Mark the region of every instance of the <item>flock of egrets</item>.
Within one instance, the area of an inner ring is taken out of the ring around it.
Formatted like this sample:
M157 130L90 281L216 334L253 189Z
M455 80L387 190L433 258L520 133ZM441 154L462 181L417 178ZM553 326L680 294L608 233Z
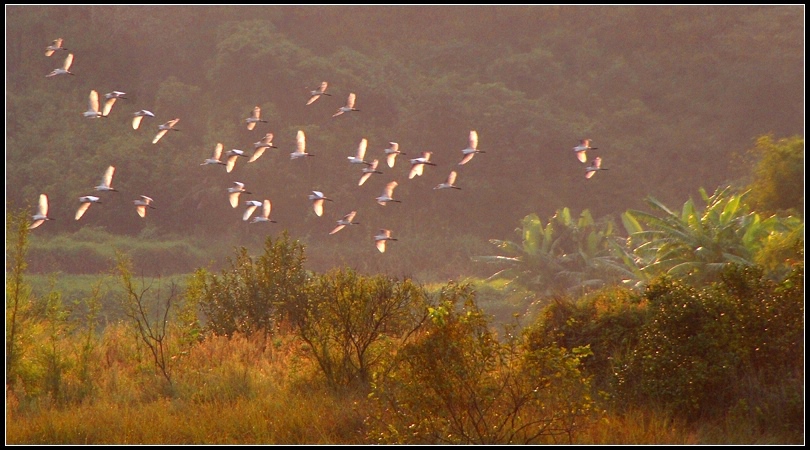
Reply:
M255 162L268 149L277 147L273 143L273 133L267 132L264 137L255 143L252 155L248 156L243 150L233 149L223 153L224 147L222 143L217 143L210 158L205 159L200 165L223 165L227 173L231 173L240 157L248 158L248 163ZM104 95L105 100L104 107L100 107L98 91L90 90L88 110L84 114L85 118L96 119L108 117L117 99L126 99L124 91L113 91ZM379 159L366 160L367 139L363 137L358 146L355 154L347 157L350 164L361 166L361 176L357 185L362 186L372 175L383 173L378 169ZM245 209L241 216L243 221L251 223L277 223L270 218L272 203L268 198L262 201L248 200L244 202ZM424 151L417 157L409 159L410 167L408 179L423 175L426 166L436 166L430 159L432 152ZM468 163L477 153L486 153L478 148L478 135L476 130L470 130L467 147L461 150L461 159L456 165L461 166ZM48 199L46 194L40 194L38 208L29 229L33 229L54 218L48 217ZM295 150L289 155L292 161L314 155L306 152L306 137L303 130L298 130ZM238 208L241 193L251 194L242 182L234 181L231 187L227 188L230 204L234 208ZM323 214L324 201L333 201L320 191L313 190L308 196L315 214L320 218ZM393 197L398 181L389 181L375 201L383 206L390 202L401 202ZM147 208L155 209L152 197L141 195L132 201L138 215L142 218L146 217ZM386 252L386 241L396 241L389 229L381 228L374 235L375 247L382 253ZM80 205L75 213L75 220L79 220L93 203L101 203L101 197L94 195L79 196ZM93 188L98 192L117 191L111 186L115 168L112 164L104 172L100 184ZM407 155L400 151L398 142L389 142L389 146L383 151L388 168L393 168L398 155ZM572 149L581 163L588 163L586 151L598 149L591 146L591 139L583 139ZM160 125L152 143L156 144L170 131L180 131L176 126L180 118L175 118ZM358 224L353 221L358 211L352 210L341 218L329 233L334 234L348 226ZM261 108L255 105L249 118L244 119L248 130L253 131L258 123L269 123L261 117ZM74 53L68 53L61 67L55 69L45 76L74 75L70 70ZM345 106L339 107L332 117L359 111L355 106L356 94L352 92L348 96ZM317 89L311 91L305 105L310 105L323 96L332 96L327 91L328 83L324 80ZM445 181L435 186L435 190L452 189L461 190L455 183L458 172L451 170ZM143 119L156 117L150 110L140 110L133 113L132 128L138 130ZM601 166L601 157L595 157L585 170L585 177L589 179L599 170L608 170ZM63 39L59 38L46 47L45 55L50 56L59 51L69 51L63 45ZM253 217L254 212L261 207L260 213Z

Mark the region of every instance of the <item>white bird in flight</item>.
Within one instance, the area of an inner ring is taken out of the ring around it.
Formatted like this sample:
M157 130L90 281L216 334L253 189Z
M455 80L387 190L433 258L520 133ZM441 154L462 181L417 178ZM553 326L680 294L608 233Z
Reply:
M375 199L379 205L385 206L389 202L400 202L402 201L393 199L393 191L398 185L397 181L392 181L387 184L383 190L383 192L380 196Z
M355 101L356 97L355 93L350 93L348 96L346 105L339 108L335 114L331 117L335 117L343 114L344 113L355 111L361 111L358 109L354 108Z
M98 94L96 90L91 90L89 96L88 110L83 113L84 117L89 118L99 118L104 116L99 110L99 99Z
M412 166L408 176L409 179L412 179L416 176L420 176L423 174L424 166L429 165L435 166L435 163L430 162L430 157L432 153L426 151L421 153L421 157L410 159L410 162Z
M591 147L591 139L581 139L579 145L573 147L573 151L576 152L577 157L580 162L585 163L587 162L587 158L586 151L589 150L599 149L595 147Z
M226 152L227 161L226 159L226 172L230 173L233 169L238 158L241 157L247 157L242 150L238 149L233 149Z
M49 56L53 55L56 50L68 50L67 48L63 47L62 46L63 42L63 38L56 38L58 39L53 40L51 45L47 46L45 52L45 56Z
M454 185L457 174L455 171L451 171L448 176L446 181L435 186L434 189L440 190L441 189L451 189L449 188L456 189L461 190L461 188Z
M221 165L226 165L226 162L221 161L221 157L223 149L223 143L217 143L215 147L214 151L211 157L204 160L205 161L199 165L214 165L212 164Z
M299 130L297 133L296 144L296 150L290 154L291 156L291 160L299 159L300 158L310 156L315 156L312 154L306 153L306 142L305 135L303 130Z
M361 168L363 174L358 182L358 186L362 185L374 174L382 174L382 172L376 169L379 163L379 159L374 159L369 166Z
M263 203L255 200L249 200L245 202L246 208L243 214L242 220L247 221L253 213Z
M97 191L112 191L117 192L117 190L111 187L112 178L114 174L115 170L114 166L110 165L106 170L101 180L100 184L93 188Z
M367 138L362 138L357 148L356 155L347 157L351 164L361 164L370 165L370 163L364 160L364 158L367 146Z
M272 206L270 200L265 199L262 204L262 214L253 218L250 223L267 222L273 223L277 223L276 221L269 218L271 211Z
M592 162L590 166L586 167L586 171L585 175L586 179L590 179L597 171L602 170L609 170L601 167L601 161L602 163L601 157L596 156Z
M248 161L249 162L253 162L257 160L268 148L278 148L272 143L273 137L273 133L268 133L259 141L254 143L254 152Z
M400 154L407 155L399 150L399 144L396 142L389 142L389 147L384 150L389 168L393 168L395 163L396 156Z
M62 67L54 69L53 71L46 75L46 77L51 77L56 76L61 74L65 74L74 75L73 73L69 71L71 65L74 57L72 53L69 53L66 57L63 63Z
M323 95L330 96L332 95L325 92L327 88L328 84L326 81L323 81L318 89L310 91L311 98L307 101L306 105L310 105Z
M355 216L358 211L352 211L345 215L337 221L337 225L329 234L331 235L336 233L341 230L346 226L352 225L359 224L359 222L353 222Z
M46 194L40 194L38 206L37 211L32 217L33 222L30 224L29 229L33 229L36 228L46 221L55 219L48 217L48 199Z
M169 130L176 131L181 131L173 127L179 122L179 118L176 118L159 125L159 131L155 137L152 142L154 144L158 142Z
M106 101L103 110L103 116L108 116L113 106L118 98L127 99L127 97L125 97L126 93L119 91L111 91L113 92L106 93L105 96Z
M256 124L256 123L260 122L265 123L269 122L260 118L261 112L261 108L256 105L252 111L251 117L244 119L247 124L247 130L253 130Z
M462 150L463 159L457 165L464 165L473 158L476 153L486 153L483 151L478 149L478 138L477 131L471 130L469 134L469 142L468 147Z
M376 248L377 248L379 252L384 253L386 249L386 241L396 241L396 238L391 237L391 231L387 229L380 229L376 235L374 236Z
M143 218L146 216L147 208L156 209L152 204L153 199L149 197L144 195L140 195L140 199L133 200L133 204L135 205L138 215Z
M140 110L133 113L132 126L133 129L137 130L139 127L143 118L146 117L156 117L151 111L145 110Z
M245 190L244 183L236 181L234 181L233 186L227 189L229 193L229 200L232 207L235 208L239 205L239 197L241 193L251 194L251 192Z
M89 196L83 196L79 198L81 204L77 211L75 215L75 220L79 220L84 214L90 206L91 204L98 203L102 203L99 197L93 196L87 195Z
M324 201L334 201L328 198L320 191L314 191L313 189L312 194L309 194L308 198L312 201L313 209L315 213L319 217L323 215L323 207Z

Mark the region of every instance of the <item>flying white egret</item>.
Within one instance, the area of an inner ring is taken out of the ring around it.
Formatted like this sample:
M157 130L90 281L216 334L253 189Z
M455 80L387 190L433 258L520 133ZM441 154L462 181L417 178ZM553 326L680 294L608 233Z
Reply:
M143 118L146 117L156 117L151 111L145 110L140 110L133 113L132 126L133 129L137 130L139 127Z
M83 196L79 198L81 204L77 211L75 215L75 220L79 220L84 214L90 206L91 204L98 203L102 203L99 197L95 196L91 196Z
M400 154L402 155L406 155L406 153L400 151L398 142L389 142L389 147L384 150L389 168L393 168L395 163L396 156Z
M430 157L433 152L422 152L420 157L409 159L412 166L408 176L409 179L412 179L416 176L420 176L423 174L424 166L429 165L435 166L435 163L430 162Z
M326 81L323 81L318 89L310 91L311 98L307 101L306 105L310 105L323 95L328 96L332 95L325 92L327 88L328 84Z
M469 134L469 142L468 147L462 150L462 160L457 165L464 165L473 158L476 153L486 153L483 151L478 149L478 138L477 131L471 130Z
M599 149L595 147L591 147L591 139L581 139L579 145L573 147L573 151L576 152L577 157L580 162L585 163L587 162L587 158L586 151L589 150Z
M65 74L74 75L73 73L69 71L70 67L72 64L74 57L73 53L69 53L66 57L63 63L62 67L54 69L53 71L46 75L46 77L51 77L56 76L61 74Z
M214 165L212 164L221 165L227 165L226 162L221 161L221 157L223 148L223 143L217 143L215 147L214 151L211 157L204 160L205 161L199 165Z
M97 191L112 191L117 192L117 189L112 188L111 184L113 175L115 171L115 167L111 165L106 169L101 180L100 184L93 188Z
M179 118L176 118L159 125L159 131L155 137L152 142L154 144L158 142L169 130L176 131L181 131L174 126L179 122Z
M299 130L297 133L296 146L296 150L290 154L291 156L291 160L299 159L300 158L314 155L306 152L306 142L305 135L303 130Z
M455 171L451 171L448 176L446 181L437 185L432 189L447 189L451 188L460 190L461 188L454 185L457 174Z
M396 241L396 238L391 237L391 230L387 229L380 229L376 235L374 236L376 248L377 248L379 252L384 253L386 249L386 241Z
M147 208L156 209L152 204L153 199L149 197L144 195L140 195L140 199L133 200L133 204L135 205L138 215L143 218L146 216Z
M262 206L262 202L254 200L249 200L245 202L246 208L243 214L242 220L247 221L256 209L260 206Z
M247 124L247 130L253 130L257 122L268 123L268 121L260 118L261 112L261 108L256 105L252 111L251 117L244 119Z
M323 207L324 201L334 201L328 198L320 191L314 191L313 189L312 194L309 194L308 198L312 201L313 209L315 213L319 217L323 215Z
M226 163L226 172L230 173L233 169L238 158L241 157L247 157L242 150L238 149L232 149L225 153L227 158Z
M337 225L329 234L331 235L336 233L341 230L346 226L352 225L359 224L359 222L353 222L355 216L358 211L352 211L345 215L337 221Z
M69 50L61 45L63 44L63 38L58 38L54 40L53 40L51 45L47 46L45 52L45 56L49 56L53 55L56 50Z
M355 111L361 111L358 109L354 108L355 101L356 97L355 93L350 93L348 96L346 105L339 108L337 111L332 117L335 117L343 114L343 113Z
M89 95L89 99L88 110L83 113L84 117L89 118L99 118L104 116L99 110L99 99L98 94L96 90L91 90Z
M351 164L361 164L370 165L370 163L364 160L364 156L366 151L367 145L367 138L362 138L359 144L355 155L347 157Z
M103 116L108 116L113 106L118 98L127 99L125 92L117 91L111 91L113 92L106 93L105 96L106 101L103 110Z
M586 167L586 171L585 175L586 179L590 179L597 171L602 170L609 170L606 168L602 168L601 165L602 162L601 157L595 157L590 166Z
M259 141L254 143L254 152L248 161L249 162L253 162L257 160L268 148L279 148L272 144L273 137L273 133L268 133Z
M358 186L363 185L368 179L371 175L376 174L382 174L382 172L376 169L379 163L379 159L374 159L369 166L361 168L363 174L358 182Z
M36 228L46 221L55 219L48 217L48 198L46 194L40 194L38 206L37 211L32 217L33 222L30 224L29 229L33 229Z
M253 217L250 223L267 222L273 223L277 223L276 221L269 218L271 211L272 205L269 199L265 199L262 204L262 215Z
M402 201L393 199L393 191L398 185L397 181L392 181L387 184L383 190L383 192L380 196L375 199L379 205L385 206L389 202L400 202Z
M229 199L230 203L233 208L237 208L239 201L239 197L241 193L251 194L251 192L245 190L244 183L236 181L234 181L233 186L227 189L229 193Z

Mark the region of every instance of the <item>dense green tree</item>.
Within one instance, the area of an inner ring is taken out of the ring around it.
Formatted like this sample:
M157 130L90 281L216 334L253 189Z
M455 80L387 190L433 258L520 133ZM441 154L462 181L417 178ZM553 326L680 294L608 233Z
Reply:
M619 391L621 397L636 402L657 404L692 419L725 413L742 399L757 399L758 405L750 404L753 419L758 422L785 421L789 427L801 426L803 414L796 401L801 395L803 356L803 267L795 268L789 277L779 283L766 279L761 268L747 266L731 265L724 269L718 282L701 288L692 287L667 276L657 278L646 290L644 296L649 303L650 317L640 330L639 341L627 363L616 371L625 382ZM779 395L773 390L785 390Z
M803 217L804 211L804 190L805 154L804 139L800 136L796 136L775 140L773 135L765 135L756 139L755 147L748 151L755 159L755 166L752 172L753 178L747 188L751 192L748 197L748 201L754 209L763 213L799 214Z
M266 337L285 321L290 321L294 324L304 319L306 299L305 293L309 275L303 267L305 260L303 244L285 234L274 240L270 235L265 239L263 255L251 257L245 247L237 248L235 259L228 258L228 266L218 275L199 269L193 277L189 294L200 307L205 319L206 328L215 334L230 336L237 332L247 334L261 333Z
M617 376L621 367L627 363L630 352L638 346L641 327L645 325L649 317L647 303L640 292L624 287L615 286L603 288L582 298L557 297L543 309L535 322L527 330L527 345L532 349L560 346L569 349L588 346L593 354L583 361L582 368L589 375L593 376L593 384L595 388L604 392L615 393L624 380Z

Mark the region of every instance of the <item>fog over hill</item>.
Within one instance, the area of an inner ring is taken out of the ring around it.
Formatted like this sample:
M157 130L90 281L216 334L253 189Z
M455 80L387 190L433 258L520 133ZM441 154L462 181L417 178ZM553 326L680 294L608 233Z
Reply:
M675 206L705 190L740 181L736 155L751 147L756 137L770 133L777 137L804 134L804 6L34 6L6 5L6 209L33 208L40 193L48 193L53 220L34 230L35 237L73 233L87 226L117 234L159 239L182 238L259 248L264 237L287 231L306 244L310 267L318 271L342 264L364 271L443 278L493 272L469 257L493 251L488 239L513 239L521 219L532 212L545 219L564 206L576 214L588 208L594 217L615 217L630 208L643 209L646 195ZM201 165L218 144L253 155L254 144L270 132L275 146L253 162L240 158L230 173L221 165ZM115 166L114 192L101 193L105 204L93 206L80 220L74 220L79 196L90 195L109 165ZM127 93L103 119L84 118L90 91ZM242 221L245 200L272 200L272 224ZM364 137L368 143L366 160L379 159L379 171L360 187L361 167L348 162ZM459 166L471 129L478 133L480 154ZM227 189L236 181L244 182L247 192L236 209L229 204ZM409 178L410 164L422 152L433 152L422 175ZM396 238L382 254L374 246L373 235L384 227ZM156 209L139 218L132 203L142 194L153 198ZM398 181L393 202L381 207L375 200L389 181ZM331 198L317 217L307 197L314 189ZM585 137L593 140L587 163L580 162L572 149ZM305 132L308 157L291 160L299 129ZM337 220L355 209L357 224L330 236ZM152 144L159 125L178 117L177 129ZM402 152L392 169L384 159L389 142L397 142ZM61 65L68 53L75 56L68 75L45 76ZM598 155L605 170L586 180L585 167ZM333 117L351 93L356 94L355 111ZM311 91L328 81L327 95L307 106ZM263 119L250 131L244 121L258 105ZM59 37L67 50L45 56L45 47ZM456 170L456 189L432 189ZM154 113L133 130L133 112L144 109Z

